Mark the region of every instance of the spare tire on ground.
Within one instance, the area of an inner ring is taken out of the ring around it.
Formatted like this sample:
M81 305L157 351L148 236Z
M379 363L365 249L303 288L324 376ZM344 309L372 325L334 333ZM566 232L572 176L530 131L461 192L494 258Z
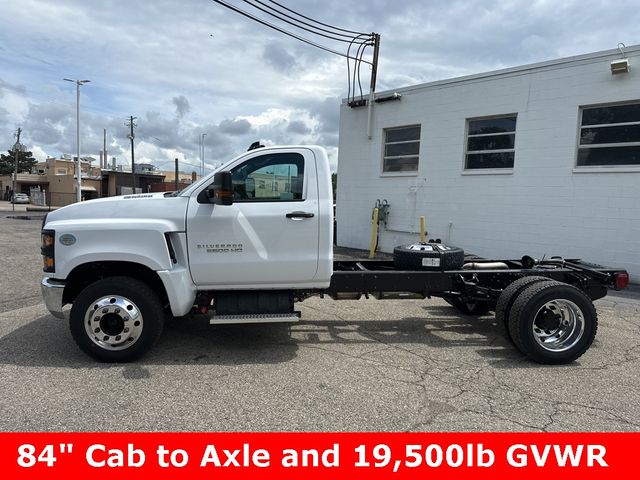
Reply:
M433 270L437 271L456 270L460 269L464 262L464 252L462 248L447 246L443 244L430 242L431 243L416 243L409 245L399 246L394 248L394 264L397 268L405 270Z

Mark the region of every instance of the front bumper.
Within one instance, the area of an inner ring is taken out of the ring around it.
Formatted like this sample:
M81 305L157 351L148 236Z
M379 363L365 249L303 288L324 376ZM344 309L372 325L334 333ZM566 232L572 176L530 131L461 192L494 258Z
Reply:
M63 305L63 295L65 284L64 282L54 280L48 277L43 277L41 283L41 288L44 301L47 308L53 316L62 319L66 318L62 309Z

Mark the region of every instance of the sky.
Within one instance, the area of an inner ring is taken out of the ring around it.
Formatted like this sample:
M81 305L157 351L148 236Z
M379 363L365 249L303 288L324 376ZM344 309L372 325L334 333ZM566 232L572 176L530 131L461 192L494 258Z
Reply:
M209 0L0 0L0 151L7 151L15 142L14 131L22 127L21 141L40 161L49 156L76 155L76 86L62 78L92 80L81 87L81 155L99 157L106 128L109 157L115 156L118 163L129 167L131 155L127 117L136 116L135 157L137 162L151 163L162 169L173 169L174 157L179 159L181 171L200 170L200 137L204 132L206 171L246 150L257 139L264 144L318 144L326 147L334 169L338 158L339 105L348 92L347 59L292 39ZM628 46L640 44L640 0L599 1L527 0L278 0L279 4L326 24L360 32L375 32L381 35L377 90L385 90L559 58L615 48L620 41ZM345 53L347 45L297 29L268 16L242 0L226 0L233 5L334 50ZM369 67L361 67L363 90L368 90ZM371 48L363 58L370 59ZM277 7L267 0L261 3Z

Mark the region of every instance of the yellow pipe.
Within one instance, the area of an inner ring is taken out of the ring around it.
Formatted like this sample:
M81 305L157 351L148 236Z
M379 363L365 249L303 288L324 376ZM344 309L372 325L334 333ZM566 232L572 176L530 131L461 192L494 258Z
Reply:
M379 209L376 207L373 211L372 222L371 239L369 255L369 259L373 259L375 255L376 243L378 224Z
M424 244L426 237L426 221L425 216L421 216L419 217L420 225L420 242Z

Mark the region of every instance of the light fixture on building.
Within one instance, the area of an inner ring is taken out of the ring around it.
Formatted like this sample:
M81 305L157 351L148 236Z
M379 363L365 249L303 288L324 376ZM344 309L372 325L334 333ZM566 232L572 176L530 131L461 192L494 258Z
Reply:
M630 63L628 58L627 58L624 50L625 46L623 43L619 43L618 48L623 58L614 60L611 62L610 67L612 75L629 72L630 68Z
M382 103L390 101L396 101L401 99L403 95L397 92L391 93L393 94L382 96L376 97L375 100L376 103Z

